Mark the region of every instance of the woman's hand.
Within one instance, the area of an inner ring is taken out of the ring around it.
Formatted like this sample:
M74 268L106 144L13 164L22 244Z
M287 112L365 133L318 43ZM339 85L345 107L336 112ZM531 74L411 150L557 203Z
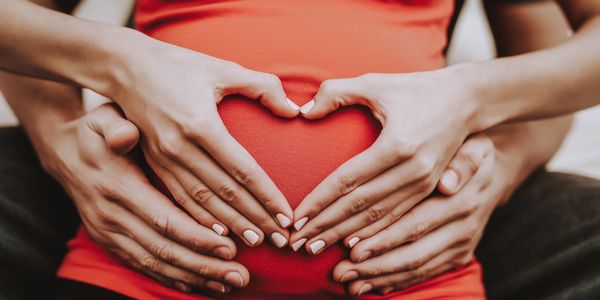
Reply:
M350 260L341 261L334 269L334 277L338 282L348 283L349 294L358 295L374 291L386 294L427 280L457 267L463 266L472 261L475 249L483 233L485 225L493 211L505 195L504 189L507 175L502 167L496 165L493 145L486 137L475 141L469 140L459 152L457 158L462 154L463 159L454 159L449 168L468 181L457 194L449 196L435 196L420 203L393 224L370 238L359 242L352 248ZM471 173L468 169L476 171L475 175L469 179Z
M82 118L60 125L58 130L46 133L54 137L42 149L38 149L43 166L60 181L76 204L83 222L90 236L103 247L132 267L154 278L164 284L189 293L193 288L208 289L221 293L228 291L232 287L244 287L249 281L249 273L245 267L232 260L236 254L236 247L232 240L216 233L210 229L214 224L222 224L206 211L199 208L195 211L196 221L176 206L166 197L153 187L131 156L124 155L137 144L138 132L135 126L122 117L115 106L103 105Z
M472 129L467 126L471 115L467 100L471 97L466 89L461 89L460 82L447 78L443 70L439 71L408 74L369 74L353 78L324 81L313 101L304 105L301 110L304 117L310 119L321 118L342 106L360 104L368 107L383 126L381 134L371 147L345 163L326 178L304 199L294 212L295 220L294 227L299 231L293 233L289 243L297 250L305 241L307 251L316 254L337 241L361 229L361 238L365 238L390 225L433 191L443 170Z
M253 158L227 131L217 111L217 105L226 95L239 94L258 101L278 116L290 118L298 115L300 108L288 100L277 76L250 70L232 62L222 60L189 50L152 40L151 44L128 62L130 72L113 97L123 109L128 119L138 127L142 134L141 144L147 161L153 170L165 184L178 203L191 213L199 205L211 213L250 246L260 245L266 233L279 248L287 244L289 233L285 228L291 224L292 211L284 196Z

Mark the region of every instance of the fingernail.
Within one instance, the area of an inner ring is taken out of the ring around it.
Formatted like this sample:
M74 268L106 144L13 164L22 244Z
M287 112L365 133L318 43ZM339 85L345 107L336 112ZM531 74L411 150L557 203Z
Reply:
M214 281L208 281L205 286L213 290L221 293L225 293L226 289L224 285L222 283Z
M279 212L276 216L276 220L277 219L279 223L282 228L286 228L290 225L291 221L289 218L284 215L280 213Z
M243 233L244 238L252 245L254 245L258 240L259 239L259 235L255 232L251 230L247 229L249 230L245 230Z
M364 294L368 292L372 289L372 285L368 283L364 283L359 290L358 295L359 296Z
M348 271L341 277L340 282L343 283L347 281L353 280L357 278L358 278L359 274L356 271L352 270L353 271Z
M298 251L304 244L307 240L306 238L303 238L297 241L292 244L292 248L294 251Z
M348 243L350 248L353 248L360 240L360 238L358 237L352 237L354 238L350 239Z
M325 244L326 243L322 240L317 240L319 241L313 242L310 246L310 247L312 254L316 254L321 250L324 248Z
M294 228L298 231L305 225L308 220L308 217L305 217L299 220L294 224Z
M222 235L224 231L224 229L221 225L217 224L213 224L212 227L212 228L218 235Z
M212 251L214 255L228 260L233 258L233 255L231 251L228 247L219 247Z
M381 293L385 295L388 294L394 290L394 288L392 287L388 287L383 289L382 288Z
M281 248L285 246L287 242L287 240L285 237L285 236L278 232L275 232L271 234L271 237L273 241L274 241L277 247Z
M287 102L290 107L295 111L296 111L300 110L300 107L294 103L291 99L287 98Z
M238 287L242 287L244 285L244 281L243 278L240 273L236 272L230 272L226 274L224 278L227 283L228 281L228 283Z
M446 170L442 175L441 177L441 181L444 186L448 189L452 191L453 191L457 188L458 182L458 176L455 171L451 170Z
M370 251L365 251L359 258L357 262L360 263L364 261L369 258L372 254L372 252Z
M314 106L315 103L313 99L305 104L300 108L300 111L304 114L308 113Z
M178 281L175 281L174 284L175 287L179 290L185 293L189 293L193 290L188 285Z

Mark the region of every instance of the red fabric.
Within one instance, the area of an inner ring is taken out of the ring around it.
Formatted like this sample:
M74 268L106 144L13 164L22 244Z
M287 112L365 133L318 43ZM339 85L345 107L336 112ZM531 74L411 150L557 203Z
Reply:
M322 81L331 78L349 77L371 72L411 72L436 69L444 66L443 50L446 44L446 29L453 8L452 1L442 0L383 1L369 0L286 1L264 0L233 1L169 1L145 0L138 2L136 20L140 30L157 39L238 63L249 68L279 75L290 99L301 106L313 97ZM296 207L301 199L335 168L369 146L379 134L380 127L366 109L355 107L343 109L322 120L312 122L299 118L288 120L275 117L254 102L231 96L219 106L219 111L229 131L256 159L286 196L292 207ZM342 286L331 279L331 272L336 263L348 256L343 246L333 246L316 257L277 248L267 242L258 248L250 248L236 240L238 247L237 260L249 269L252 280L247 288L233 291L227 299L290 299L297 298L326 299L346 297ZM98 285L136 298L151 299L204 299L199 296L190 296L161 286L157 283L120 265L90 240L82 229L75 239L68 244L70 250L59 272L59 276ZM480 266L474 261L468 266L411 288L385 297L365 296L360 299L418 299L445 298L484 299Z

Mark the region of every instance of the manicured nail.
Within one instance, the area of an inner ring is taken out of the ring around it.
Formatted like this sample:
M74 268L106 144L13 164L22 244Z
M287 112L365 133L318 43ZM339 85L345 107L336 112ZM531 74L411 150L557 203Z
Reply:
M293 102L293 101L288 98L287 97L287 102L290 107L295 111L301 110L300 109L300 107Z
M175 287L182 292L187 293L189 293L193 290L188 285L178 281L175 281L174 284Z
M350 248L353 248L360 240L360 238L358 237L352 237L354 238L350 239L348 243Z
M217 292L221 293L225 293L226 289L225 287L222 283L214 281L208 281L205 286Z
M217 224L213 224L212 227L212 228L218 235L222 235L225 230L224 229L221 225Z
M244 283L243 277L242 277L240 273L236 272L230 272L226 274L224 278L227 283L228 281L228 283L238 287L243 287Z
M315 103L314 100L312 100L308 102L301 107L300 110L303 114L307 114L314 106Z
M271 237L274 242L275 242L276 246L280 248L284 247L287 243L287 238L286 240L285 236L278 232L275 232L271 234Z
M382 289L381 292L383 295L386 295L393 291L395 289L392 287L389 287Z
M247 229L249 230L245 230L243 233L244 238L252 245L254 245L259 239L259 235L255 232L251 230Z
M452 191L455 191L458 185L458 176L456 172L452 170L447 170L442 174L441 179L441 181L444 186L448 189Z
M357 271L351 270L352 271L348 271L341 277L340 282L343 283L358 278L359 275Z
M214 255L228 260L233 258L233 255L231 251L228 247L221 246L212 251Z
M304 244L307 240L306 238L303 238L297 241L292 244L292 248L294 251L298 251Z
M279 223L282 228L286 228L290 225L291 221L289 218L284 215L280 213L279 212L276 216L276 220L277 219Z
M305 225L308 220L308 217L305 217L299 220L294 224L294 228L298 231Z
M317 241L312 243L310 246L310 247L312 254L316 254L325 247L325 242L322 240L317 240Z
M364 294L368 292L372 289L372 285L368 283L364 283L359 290L358 295L359 296Z
M359 258L357 262L360 263L364 261L369 258L372 254L372 252L370 251L365 251Z

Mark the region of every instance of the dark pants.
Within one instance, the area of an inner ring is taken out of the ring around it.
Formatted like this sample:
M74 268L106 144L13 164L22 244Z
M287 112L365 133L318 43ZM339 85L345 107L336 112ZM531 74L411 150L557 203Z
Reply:
M532 176L514 195L507 205L497 210L492 217L476 255L484 265L485 281L490 299L600 299L600 181L573 175L542 172ZM74 233L79 220L68 197L56 183L41 170L33 152L22 131L15 128L0 128L0 299L28 299L47 298L54 285L54 272L64 253L66 242Z

